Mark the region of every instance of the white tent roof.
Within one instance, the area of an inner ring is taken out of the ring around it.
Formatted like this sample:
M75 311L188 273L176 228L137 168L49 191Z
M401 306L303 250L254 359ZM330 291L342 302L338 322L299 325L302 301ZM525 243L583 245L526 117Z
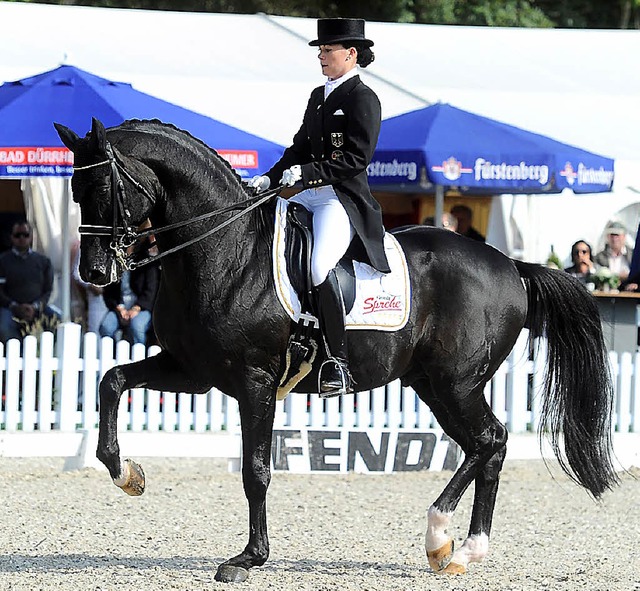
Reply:
M316 49L306 45L315 35L315 20L283 17L129 10L0 2L0 81L13 80L54 68L64 61L101 76L132 83L133 87L286 145L298 127L310 90L324 81L315 60ZM490 28L380 23L367 23L367 35L375 41L376 60L361 76L380 94L385 118L441 100L608 156L640 162L640 77L634 75L640 50L640 31L616 31Z
M267 16L191 13L110 9L0 2L0 81L14 80L54 68L65 62L106 78L131 83L135 88L279 143L288 144L299 126L311 89L324 81L316 61L316 50ZM392 107L385 115L400 113L425 104L408 98L385 83L377 83L376 88L384 103Z
M375 41L376 60L371 67L373 72L431 102L449 102L461 108L555 138L609 157L640 160L640 111L637 107L640 96L640 77L635 75L640 48L640 31L534 29L367 23L367 36ZM273 20L310 39L315 35L315 21L279 17Z

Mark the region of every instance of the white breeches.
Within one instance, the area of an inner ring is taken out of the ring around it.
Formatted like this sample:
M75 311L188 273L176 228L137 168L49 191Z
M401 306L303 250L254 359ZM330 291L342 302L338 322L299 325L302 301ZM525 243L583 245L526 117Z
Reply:
M294 196L289 200L301 204L313 213L313 223L314 245L311 258L311 272L313 285L317 286L324 282L328 274L336 265L345 253L355 234L346 211L340 202L332 186L318 188L307 189Z

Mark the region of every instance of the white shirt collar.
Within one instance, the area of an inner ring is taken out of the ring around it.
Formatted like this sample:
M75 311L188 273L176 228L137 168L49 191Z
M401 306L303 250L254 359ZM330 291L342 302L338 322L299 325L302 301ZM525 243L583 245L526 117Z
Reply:
M12 252L17 256L22 258L26 258L28 256L32 253L32 249L30 247L26 252L22 252L17 249L13 247L11 248Z
M348 72L339 78L332 80L327 79L325 83L324 92L324 99L326 100L330 93L334 90L340 85L346 81L359 74L356 66Z

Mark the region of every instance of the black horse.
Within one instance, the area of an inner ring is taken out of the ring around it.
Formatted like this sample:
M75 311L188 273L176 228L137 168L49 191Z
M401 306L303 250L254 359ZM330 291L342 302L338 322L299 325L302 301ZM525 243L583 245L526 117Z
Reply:
M73 195L82 211L81 274L85 280L101 286L117 279L126 263L125 248L142 234L134 229L150 218L163 259L161 284L154 311L154 328L163 351L156 356L109 370L100 384L100 424L97 456L107 467L114 483L130 494L142 494L145 476L136 462L121 459L117 436L117 406L124 390L137 387L201 393L215 387L238 400L242 427L242 477L249 508L249 542L241 553L218 566L217 581L244 581L251 567L264 564L269 554L265 498L270 479L270 454L276 395L292 324L276 297L272 275L273 201L260 204L226 162L205 144L182 131L156 121L129 121L108 130L96 119L85 139L64 126L55 125L61 138L75 156ZM464 461L427 513L426 550L431 567L438 572L464 572L470 563L486 556L500 473L506 453L507 432L486 403L483 389L510 351L523 327L548 339L548 366L544 390L541 429L550 439L563 470L596 498L618 481L612 463L610 427L613 393L598 311L589 293L568 274L510 259L491 247L443 230L421 226L404 228L395 234L406 254L412 285L411 313L407 326L396 332L357 331L349 335L349 359L359 390L373 389L399 378L430 407L443 429L464 450ZM468 537L456 550L446 529L464 492L475 481L475 495ZM295 389L299 392L316 392L317 376L315 369ZM224 221L214 228L211 212L218 213Z

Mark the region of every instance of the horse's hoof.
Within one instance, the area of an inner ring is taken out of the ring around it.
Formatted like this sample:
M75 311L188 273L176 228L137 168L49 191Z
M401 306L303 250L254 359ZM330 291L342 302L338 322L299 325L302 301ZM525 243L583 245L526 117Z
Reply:
M439 548L435 550L427 551L427 555L430 566L434 572L439 573L445 571L445 570L451 562L454 550L454 540L450 539L449 541Z
M217 582L234 583L238 583L246 581L249 575L249 570L242 567L224 564L220 565L214 578Z
M439 574L443 574L458 575L466 573L466 568L464 565L451 561L443 570L439 571Z
M141 466L135 462L127 458L123 463L123 473L121 477L112 481L125 492L131 496L138 496L142 495L145 489L145 476Z

